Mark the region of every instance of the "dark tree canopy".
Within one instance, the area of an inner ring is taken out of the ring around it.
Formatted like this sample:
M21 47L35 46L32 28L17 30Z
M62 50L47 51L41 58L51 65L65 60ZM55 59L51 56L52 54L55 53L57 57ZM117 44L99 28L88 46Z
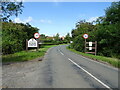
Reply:
M110 24L114 24L119 22L120 24L120 1L118 2L113 2L110 7L109 6L106 10L106 22L108 22Z
M11 18L10 17L14 15L17 16L20 14L22 14L23 3L21 2L12 2L8 1L10 2L5 2L5 0L2 0L1 3L2 16L1 14L2 21L7 21Z

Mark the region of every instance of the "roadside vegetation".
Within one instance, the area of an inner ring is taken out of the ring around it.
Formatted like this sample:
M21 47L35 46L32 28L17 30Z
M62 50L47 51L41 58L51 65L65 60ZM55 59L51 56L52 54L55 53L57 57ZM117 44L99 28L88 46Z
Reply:
M24 7L22 2L2 2L1 5L2 10L2 14L1 17L0 22L2 22L2 32L0 32L0 36L2 36L2 42L0 42L0 47L2 47L2 55L6 55L13 54L17 52L20 52L26 49L26 39L28 40L32 38L34 38L34 33L39 32L39 29L36 27L34 27L28 23L16 23L9 18L12 16L19 16L17 15L22 14L22 11L23 7ZM42 47L43 47L47 45L55 45L67 43L70 42L65 38L67 37L63 38L60 38L59 34L58 33L54 36L47 36L43 34L40 35L39 42L43 43L42 44L42 45L39 46Z
M2 57L2 62L18 62L30 60L41 57L43 57L48 49L51 47L61 44L65 44L69 42L71 40L68 40L70 37L68 33L66 37L63 37L61 39L58 33L54 36L47 36L43 34L41 34L39 40L38 40L40 44L39 43L39 48L41 48L37 51L32 51L35 49L33 48L29 48L28 53L26 50L25 52L26 46L26 39L28 40L32 38L34 38L34 33L39 32L39 29L36 27L31 26L29 23L16 23L9 18L12 16L19 16L17 15L22 14L22 11L23 7L24 7L22 2L2 2L1 5L2 10L2 14L1 17L0 22L2 22L2 32L0 32L0 36L2 36L2 43L1 41L0 45L2 48L2 56L0 58Z
M39 29L30 25L29 23L24 24L22 23L17 23L13 22L10 18L12 16L17 16L20 14L22 14L22 8L24 7L22 2L3 2L1 3L2 13L1 17L0 22L2 22L2 32L0 32L0 36L2 36L2 42L0 42L0 47L2 47L3 62L8 61L22 61L32 59L38 57L40 57L44 55L44 53L47 49L48 46L54 45L65 44L72 42L69 47L72 50L76 52L78 52L84 55L90 56L90 57L98 59L98 60L102 58L103 61L106 61L114 66L119 67L120 64L118 63L120 58L120 1L116 2L113 2L110 7L106 8L105 13L105 15L103 16L98 17L96 21L90 22L85 21L87 20L80 20L80 21L76 23L76 25L75 29L72 29L71 34L72 35L71 37L69 33L64 37L60 38L60 36L58 32L55 36L47 36L43 34L42 33L39 40L42 44L40 46L41 50L37 52L28 52L24 51L26 46L26 39L30 39L33 38L34 33L39 32ZM84 46L85 42L83 37L82 37L86 32L89 36L89 39L88 37L87 42L92 41L97 41L97 56L95 56L88 54L84 54ZM113 58L119 58L117 59L111 59ZM43 48L43 52L42 50Z
M86 57L100 62L108 64L118 68L120 68L120 59L107 57L103 56L97 56L90 54L83 53L75 50L74 49L70 49L68 46L67 49L71 51L77 53L75 54L79 54ZM104 62L102 62L102 61L103 61Z
M5 55L2 56L2 60L3 64L5 62L19 62L26 61L34 59L41 57L42 58L45 54L48 49L54 46L57 46L55 45L48 45L50 46L45 46L41 48L37 51L35 49L28 51L23 51L17 52L13 54Z
M85 41L83 37L82 38L83 34L87 33L89 36L90 37L86 40L87 42L92 41L92 42L97 41L97 55L103 56L116 58L120 59L120 1L118 2L113 2L110 7L108 7L105 11L105 15L103 16L98 17L96 21L90 22L85 21L87 20L80 20L80 21L76 23L76 27L71 32L72 36L72 40L73 42L70 46L70 48L74 49L80 52L84 52L85 45ZM92 50L91 51L92 53Z

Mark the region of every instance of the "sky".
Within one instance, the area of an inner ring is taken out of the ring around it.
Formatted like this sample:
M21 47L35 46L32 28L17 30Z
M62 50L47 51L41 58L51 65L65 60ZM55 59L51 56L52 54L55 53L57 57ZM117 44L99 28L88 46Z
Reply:
M21 13L18 17L12 17L13 21L17 23L27 23L27 22L31 24L31 25L40 29L39 32L40 34L44 34L48 36L52 36L57 34L58 33L61 35L59 36L64 36L68 33L71 33L71 30L75 28L75 24L80 20L86 19L84 20L91 22L97 18L105 15L105 9L111 5L111 2L25 2L23 4L24 6L22 15Z

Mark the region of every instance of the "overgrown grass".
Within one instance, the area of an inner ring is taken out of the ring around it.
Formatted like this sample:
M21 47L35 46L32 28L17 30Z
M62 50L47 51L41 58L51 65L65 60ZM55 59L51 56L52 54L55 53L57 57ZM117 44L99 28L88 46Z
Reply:
M90 54L83 53L75 50L73 49L71 49L67 47L67 49L71 51L86 57L99 61L102 61L107 63L115 67L120 68L120 60L116 58L111 58L103 56L97 56Z
M37 51L33 50L26 52L28 51L23 51L12 54L8 55L3 55L2 58L2 62L19 62L31 60L36 58L44 56L46 51L51 47L55 46L57 45L48 45L50 46L45 46L41 48Z

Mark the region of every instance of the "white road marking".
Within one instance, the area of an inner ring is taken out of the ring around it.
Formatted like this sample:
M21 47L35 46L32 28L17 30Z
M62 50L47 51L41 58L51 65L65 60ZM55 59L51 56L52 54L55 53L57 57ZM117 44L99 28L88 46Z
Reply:
M59 52L63 55L65 55L61 52Z
M68 58L68 60L74 64L79 68L81 69L93 78L101 84L110 90L112 90L109 86L104 83L97 78L86 70L73 61L72 59ZM63 55L65 54L63 53L62 53L59 49L59 52ZM86 59L88 58L81 56ZM98 61L97 63L99 63ZM101 62L100 64L102 64ZM90 59L90 61L91 61L91 60ZM94 60L94 62L95 62L95 61ZM104 64L103 63L103 65L104 65Z
M72 60L69 58L67 59L74 64L85 72L97 81L101 84L107 88L110 88L108 89L113 90L111 88L98 79L93 75L86 70L84 69Z
M64 55L59 49L58 50L62 55Z
M21 72L16 72L19 74Z
M111 69L113 69L117 71L118 71L118 68L113 67L102 63L98 61L95 61L89 58L85 58L87 57L81 55L81 57L89 61L91 61L102 65ZM80 55L72 52L73 54L78 56Z

